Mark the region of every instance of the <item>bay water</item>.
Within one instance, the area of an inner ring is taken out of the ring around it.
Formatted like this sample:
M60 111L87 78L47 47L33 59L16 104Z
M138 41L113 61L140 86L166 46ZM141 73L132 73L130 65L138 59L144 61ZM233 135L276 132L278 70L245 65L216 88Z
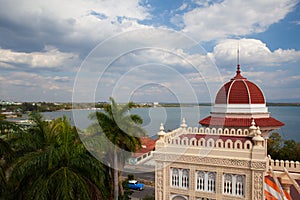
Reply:
M193 127L199 127L199 121L209 115L212 107L210 106L192 106L190 107L161 107L139 108L132 109L131 112L133 114L137 114L142 117L143 121L143 126L147 131L149 136L153 138L157 138L157 133L159 130L160 125L162 122L166 131L175 129L179 127L181 122L182 118L185 118L187 125ZM281 127L280 129L275 131L280 133L283 139L292 139L296 141L300 142L300 107L294 106L269 106L268 108L271 116L285 123L285 126ZM45 119L52 119L64 116L65 115L72 123L74 125L80 129L83 130L90 126L94 121L88 118L90 114L95 112L95 110L67 110L65 111L46 112L42 113Z

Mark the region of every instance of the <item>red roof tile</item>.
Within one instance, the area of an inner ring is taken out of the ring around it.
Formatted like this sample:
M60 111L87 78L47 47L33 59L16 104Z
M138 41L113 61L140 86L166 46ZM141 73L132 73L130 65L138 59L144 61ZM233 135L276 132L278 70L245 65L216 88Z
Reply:
M236 76L222 86L218 92L216 96L215 103L218 104L265 104L265 99L263 94L260 88L255 84L249 81L240 74L239 65L238 68Z
M141 143L142 147L137 150L132 156L135 157L137 157L144 154L154 150L155 148L155 144L157 139L155 140L152 139L148 137L141 137L143 138L139 138L141 139Z
M249 127L251 126L252 118L230 118L224 117L226 118L213 117L209 116L199 121L200 124L206 126L213 126L232 127ZM258 118L254 119L257 126L264 127L275 127L279 126L279 127L284 125L285 124L271 117L267 118Z

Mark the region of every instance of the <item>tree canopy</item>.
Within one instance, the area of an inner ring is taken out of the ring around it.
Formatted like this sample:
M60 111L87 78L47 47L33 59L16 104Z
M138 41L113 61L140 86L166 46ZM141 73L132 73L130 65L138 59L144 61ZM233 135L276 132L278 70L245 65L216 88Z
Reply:
M272 159L285 160L291 160L295 161L300 160L300 142L297 142L293 140L284 140L278 132L273 132L270 136L268 140L268 144L267 149L268 153L271 157Z
M0 151L3 147L8 147L8 150L15 152L14 156L14 160L8 167L4 168L5 166L1 163L0 176L1 191L0 198L9 199L77 199L109 199L110 188L107 183L109 183L108 168L96 159L87 151L79 138L75 127L72 127L66 117L56 119L49 122L43 120L40 114L37 113L30 116L34 123L30 128L10 132L8 137L4 137L7 143L3 146L0 140ZM3 148L2 155L6 162L8 160L5 156L9 154ZM2 131L2 133L7 133L7 131Z

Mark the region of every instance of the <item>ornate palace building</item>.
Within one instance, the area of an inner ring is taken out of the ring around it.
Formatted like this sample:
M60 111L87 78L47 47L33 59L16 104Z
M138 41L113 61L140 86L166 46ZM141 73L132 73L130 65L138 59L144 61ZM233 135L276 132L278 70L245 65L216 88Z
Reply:
M285 124L270 116L263 93L259 87L241 75L239 64L235 76L221 87L216 96L215 102L210 116L200 120L201 127L192 128L187 126L184 118L179 128L166 133L162 123L158 134L159 138L156 143L154 157L156 162L155 179L155 200L235 200L239 199L244 200L287 199L299 199L300 188L296 181L300 178L300 163L291 161L275 161L267 156L267 140L270 132L279 128Z

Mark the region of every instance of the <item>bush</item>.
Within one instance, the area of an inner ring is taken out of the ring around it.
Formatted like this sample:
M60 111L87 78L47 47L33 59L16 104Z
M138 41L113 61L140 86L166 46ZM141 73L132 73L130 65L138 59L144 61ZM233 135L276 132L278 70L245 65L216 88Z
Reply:
M135 176L132 174L128 174L128 180L135 180Z

